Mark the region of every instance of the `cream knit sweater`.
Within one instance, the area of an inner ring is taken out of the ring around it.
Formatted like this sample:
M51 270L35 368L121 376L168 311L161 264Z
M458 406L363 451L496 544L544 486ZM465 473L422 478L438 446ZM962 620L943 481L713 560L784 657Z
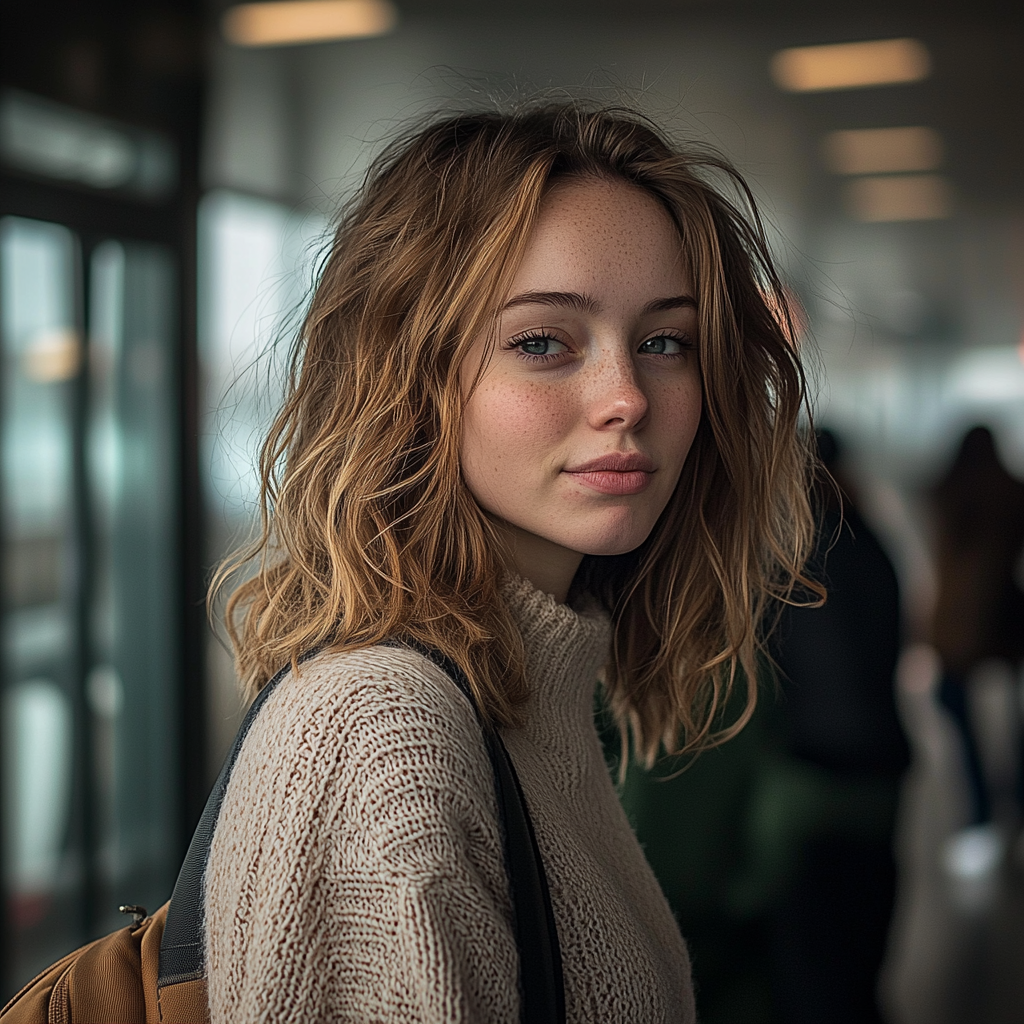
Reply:
M212 1024L347 1022L518 1024L517 960L490 765L472 708L446 674L416 652L380 647L314 658L281 682L252 727L234 769L213 841L206 879L207 956ZM594 681L609 651L609 622L600 612L579 614L516 577L505 582L504 594L522 630L532 695L527 725L502 732L524 790L547 872L563 959L568 1021L613 1024L694 1021L688 955L674 919L621 809L603 760L592 717Z

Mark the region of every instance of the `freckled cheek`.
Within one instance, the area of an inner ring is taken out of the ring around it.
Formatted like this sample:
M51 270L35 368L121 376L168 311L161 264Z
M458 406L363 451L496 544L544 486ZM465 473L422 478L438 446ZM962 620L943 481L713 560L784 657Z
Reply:
M495 458L487 459L484 450L479 453L496 469L499 463L520 462L534 455L543 454L563 437L566 431L567 405L565 398L541 387L524 387L504 386L478 392L471 408L470 425L477 435L479 445L490 450Z
M700 421L702 406L702 391L699 381L685 381L666 391L661 397L661 416L667 436L685 440L687 451ZM685 457L686 452L681 453Z
M687 390L682 399L682 405L685 410L686 420L692 430L695 431L700 420L703 406L702 388L699 381L695 381Z

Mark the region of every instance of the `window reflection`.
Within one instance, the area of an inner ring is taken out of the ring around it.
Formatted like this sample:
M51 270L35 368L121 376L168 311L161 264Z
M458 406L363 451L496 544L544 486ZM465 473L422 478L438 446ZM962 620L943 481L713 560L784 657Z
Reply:
M10 886L14 894L15 926L29 927L45 914L49 896L57 881L66 829L70 790L71 714L70 703L61 688L49 679L37 678L23 681L9 687L4 696L5 735L3 744L7 762L4 767L7 787L5 803L14 826L9 831L7 859Z
M97 787L97 856L101 890L110 927L117 927L116 907L120 903L138 903L153 908L167 899L177 864L173 830L175 799L171 766L176 730L173 689L177 660L175 638L177 471L174 430L175 402L173 363L175 272L170 254L161 246L107 240L94 249L91 260L91 318L89 342L89 413L86 438L86 465L91 503L93 579L89 615L90 670L85 686L92 718Z
M3 364L1 440L2 451L3 599L5 879L17 953L30 960L73 941L75 915L72 909L81 862L70 839L73 778L74 638L74 593L76 557L73 535L72 484L72 383L78 359L76 239L61 226L6 217L0 224L0 295Z

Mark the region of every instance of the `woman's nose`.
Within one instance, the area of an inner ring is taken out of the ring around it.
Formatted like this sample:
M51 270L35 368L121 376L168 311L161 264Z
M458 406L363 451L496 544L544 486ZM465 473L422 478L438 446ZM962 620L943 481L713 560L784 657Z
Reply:
M634 428L642 424L648 413L649 401L638 377L637 370L631 358L625 354L603 356L594 366L590 389L589 416L591 424L595 429L604 429L609 427Z

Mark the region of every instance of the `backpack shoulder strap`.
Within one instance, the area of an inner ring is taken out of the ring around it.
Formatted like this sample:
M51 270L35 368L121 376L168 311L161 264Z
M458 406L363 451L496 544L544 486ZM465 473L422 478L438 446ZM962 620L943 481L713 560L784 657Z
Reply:
M264 685L252 702L239 728L231 748L211 791L187 852L173 890L160 947L158 983L159 987L205 978L204 931L204 876L214 832L231 774L245 739L264 704L291 668L286 666ZM300 660L304 660L316 652L311 652Z
M565 1017L563 973L558 936L544 867L526 800L511 758L497 730L483 724L477 703L466 675L456 663L437 650L410 640L385 642L387 646L407 646L426 656L447 674L463 693L474 709L483 729L485 744L492 768L510 892L519 957L521 1009L521 1020L533 1024L563 1024Z

